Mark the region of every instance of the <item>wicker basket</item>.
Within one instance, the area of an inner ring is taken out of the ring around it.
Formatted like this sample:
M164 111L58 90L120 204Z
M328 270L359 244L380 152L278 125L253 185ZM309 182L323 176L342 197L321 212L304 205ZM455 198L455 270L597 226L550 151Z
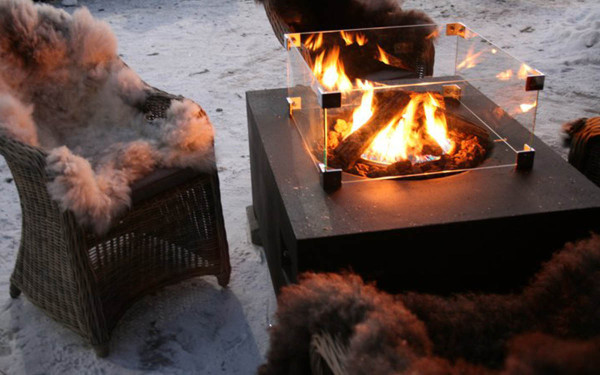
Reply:
M276 11L273 4L273 0L264 0L264 7L269 21L273 29L275 35L279 41L281 45L285 47L284 40L284 34L292 32L289 27L283 20Z
M14 178L19 194L22 211L22 238L10 287L11 297L16 298L22 291L32 303L42 309L50 316L89 340L99 356L107 356L110 333L126 309L138 298L164 286L193 276L216 275L221 286L228 285L231 270L221 204L217 172L199 173L187 170L171 171L155 171L161 178L151 175L135 184L132 189L133 204L129 211L115 221L108 233L100 237L78 224L70 211L63 212L49 196L46 183L51 179L45 172L47 154L41 149L29 146L0 134L0 152L5 158ZM147 118L163 117L172 100L180 98L156 90L144 106Z

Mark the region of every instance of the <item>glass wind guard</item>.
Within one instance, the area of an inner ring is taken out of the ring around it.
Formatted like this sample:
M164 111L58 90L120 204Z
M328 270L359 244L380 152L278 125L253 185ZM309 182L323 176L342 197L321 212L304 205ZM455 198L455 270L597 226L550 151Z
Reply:
M290 106L290 115L294 121L308 151L312 157L315 163L326 163L325 130L325 120L323 108L319 104L315 91L321 87L301 54L299 49L295 48L288 51L288 103Z
M456 75L469 82L475 88L495 103L503 112L504 116L509 116L520 123L530 132L530 136L525 142L531 144L535 127L535 121L538 103L538 88L534 87L539 78L543 86L543 74L515 58L475 32L467 28L463 37L457 36L456 71ZM524 144L517 144L515 139L512 146L518 149L522 149Z
M289 34L289 93L302 98L302 110L292 115L313 157L330 167L343 169L343 182L366 181L383 178L397 178L454 173L459 171L516 166L518 152L532 145L539 89L543 86L543 75L505 52L461 24L451 24L456 26L440 29L433 25L425 25L293 34Z

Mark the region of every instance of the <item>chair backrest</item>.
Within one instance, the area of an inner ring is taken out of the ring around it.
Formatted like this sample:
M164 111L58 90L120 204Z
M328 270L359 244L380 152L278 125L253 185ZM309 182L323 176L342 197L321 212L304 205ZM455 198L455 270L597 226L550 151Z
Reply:
M401 59L413 66L414 72L414 77L432 76L435 58L435 50L434 43L435 27L415 29L411 31L405 30L394 35L390 33L387 38L380 40L384 49L391 55L398 55L398 45L408 46L408 50L402 53ZM321 27L316 30L310 25L290 25L280 13L283 2L279 0L262 0L268 19L277 38L281 45L285 47L284 34L295 32L308 32L326 30L331 28ZM416 11L403 11L398 8L388 20L382 15L382 24L377 26L432 24L434 23L425 13ZM362 28L364 24L347 24L353 20L341 22L349 25L344 28ZM310 7L299 6L294 11L303 12L309 11ZM294 4L299 3L291 1L289 7L294 8ZM365 18L364 23L370 24L370 20Z

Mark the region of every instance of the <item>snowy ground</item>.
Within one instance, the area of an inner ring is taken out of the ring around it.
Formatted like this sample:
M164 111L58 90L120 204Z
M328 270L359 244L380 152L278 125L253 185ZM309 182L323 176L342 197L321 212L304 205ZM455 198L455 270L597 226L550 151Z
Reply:
M230 287L223 291L211 277L189 280L146 297L129 310L113 333L110 357L98 360L88 344L75 334L48 318L24 298L11 300L8 294L9 279L19 244L21 217L17 193L4 159L0 157L0 371L7 374L86 373L252 374L263 359L268 346L267 327L277 306L262 250L248 241L244 208L251 203L247 134L244 93L248 90L285 86L285 54L273 35L263 10L250 0L88 0L78 2L111 25L119 40L119 50L124 60L150 84L194 99L206 109L217 130L216 145L225 217L233 269ZM541 94L536 133L556 151L565 155L560 143L559 124L572 118L600 116L600 3L596 0L459 0L440 2L407 0L404 7L423 9L439 23L460 20L547 75L546 88Z

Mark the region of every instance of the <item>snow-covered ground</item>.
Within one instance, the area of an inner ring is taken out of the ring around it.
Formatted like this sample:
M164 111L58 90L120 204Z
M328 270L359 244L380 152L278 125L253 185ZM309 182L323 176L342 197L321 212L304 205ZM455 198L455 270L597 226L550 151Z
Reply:
M217 130L216 145L225 218L233 269L230 287L223 291L211 277L188 280L144 298L130 309L113 333L110 357L98 360L88 344L78 336L47 317L24 298L10 300L8 286L20 238L21 216L17 192L4 159L0 157L0 371L9 374L39 374L44 373L85 374L167 373L172 374L252 374L263 360L268 346L267 328L277 307L262 249L251 244L247 235L245 209L251 202L247 131L244 92L285 86L285 53L273 35L264 11L251 0L80 0L78 5L87 6L95 16L108 22L119 39L119 50L124 60L150 84L191 98L201 104L209 114ZM407 0L404 7L423 9L439 23L461 21L547 75L545 90L541 93L536 133L556 151L564 155L559 132L561 123L574 118L600 116L600 2L593 0L456 0L445 2Z

